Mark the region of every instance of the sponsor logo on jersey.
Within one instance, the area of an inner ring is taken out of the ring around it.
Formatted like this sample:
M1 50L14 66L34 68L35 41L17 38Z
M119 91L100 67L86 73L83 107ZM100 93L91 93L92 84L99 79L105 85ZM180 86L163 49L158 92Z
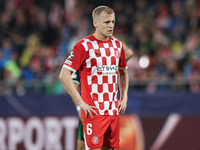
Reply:
M100 142L100 138L98 136L94 136L91 138L91 142L95 145L96 145Z
M100 67L97 67L97 71L100 72L104 73L103 74L103 75L107 75L116 74L116 71L118 71L118 66L104 66Z
M73 51L71 51L69 56L68 59L70 59L74 58L75 55Z
M104 71L106 72L113 71L118 71L118 66L109 66L111 67L107 66L100 66L102 67L97 67L97 71L101 72L105 72Z

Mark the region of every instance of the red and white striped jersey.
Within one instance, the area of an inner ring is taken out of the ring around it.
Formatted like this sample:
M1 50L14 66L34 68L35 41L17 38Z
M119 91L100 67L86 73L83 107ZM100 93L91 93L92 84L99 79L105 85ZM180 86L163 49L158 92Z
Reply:
M88 104L99 108L97 112L101 115L119 115L118 108L118 90L117 85L118 73L118 69L122 68L123 69L127 67L124 50L121 42L117 38L110 37L108 41L101 41L97 39L92 35L91 35L82 39L76 43L71 52L69 56L66 60L63 66L64 67L74 72L79 69L81 84L81 95L84 101Z

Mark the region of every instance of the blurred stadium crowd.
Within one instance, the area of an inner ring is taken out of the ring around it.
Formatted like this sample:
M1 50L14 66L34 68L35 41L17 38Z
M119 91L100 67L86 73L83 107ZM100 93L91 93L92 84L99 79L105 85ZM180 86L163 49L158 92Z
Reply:
M93 32L91 12L97 5L104 4L110 6L115 10L116 16L115 36L127 44L134 52L134 56L128 61L130 82L131 88L148 92L154 92L160 90L174 90L178 91L182 90L194 92L200 92L200 0L173 0L169 1L165 0L106 0L99 1L97 0L37 0L6 0L0 2L0 90L0 94L15 91L22 96L25 92L41 92L59 94L65 92L58 78L59 73L67 54L79 39ZM145 57L146 59L140 59Z

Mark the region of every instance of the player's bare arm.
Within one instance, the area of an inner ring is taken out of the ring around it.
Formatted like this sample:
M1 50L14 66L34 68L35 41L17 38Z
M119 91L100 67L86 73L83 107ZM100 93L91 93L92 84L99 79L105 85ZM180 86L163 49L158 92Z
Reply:
M75 104L77 104L85 113L85 114L87 118L89 114L93 119L93 113L97 115L98 115L94 109L98 109L98 108L94 106L90 106L84 102L82 98L74 85L73 81L71 77L72 71L70 71L70 70L63 67L62 68L59 76L60 80L68 93L69 93L73 100Z
M73 100L74 103L76 107L78 114L80 121L81 119L81 114L80 107L76 102L76 100ZM76 83L74 83L74 85L77 91L79 91L80 85Z
M129 81L127 69L119 69L119 87L120 93L119 108L118 106L119 112L120 114L124 114L125 110L126 110L128 97L127 98L128 91Z
M123 45L125 53L126 61L131 58L134 54L133 50L130 48L123 42Z

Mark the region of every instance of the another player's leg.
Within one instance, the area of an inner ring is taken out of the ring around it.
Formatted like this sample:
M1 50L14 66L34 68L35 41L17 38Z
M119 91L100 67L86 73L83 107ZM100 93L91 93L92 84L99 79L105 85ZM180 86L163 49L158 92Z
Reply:
M77 150L85 150L85 144L83 134L83 126L81 120L79 120L78 132L77 143Z
M79 140L78 138L77 143L77 150L85 150L85 144L83 140Z
M102 147L102 150L115 150L111 148L111 149L106 147Z

